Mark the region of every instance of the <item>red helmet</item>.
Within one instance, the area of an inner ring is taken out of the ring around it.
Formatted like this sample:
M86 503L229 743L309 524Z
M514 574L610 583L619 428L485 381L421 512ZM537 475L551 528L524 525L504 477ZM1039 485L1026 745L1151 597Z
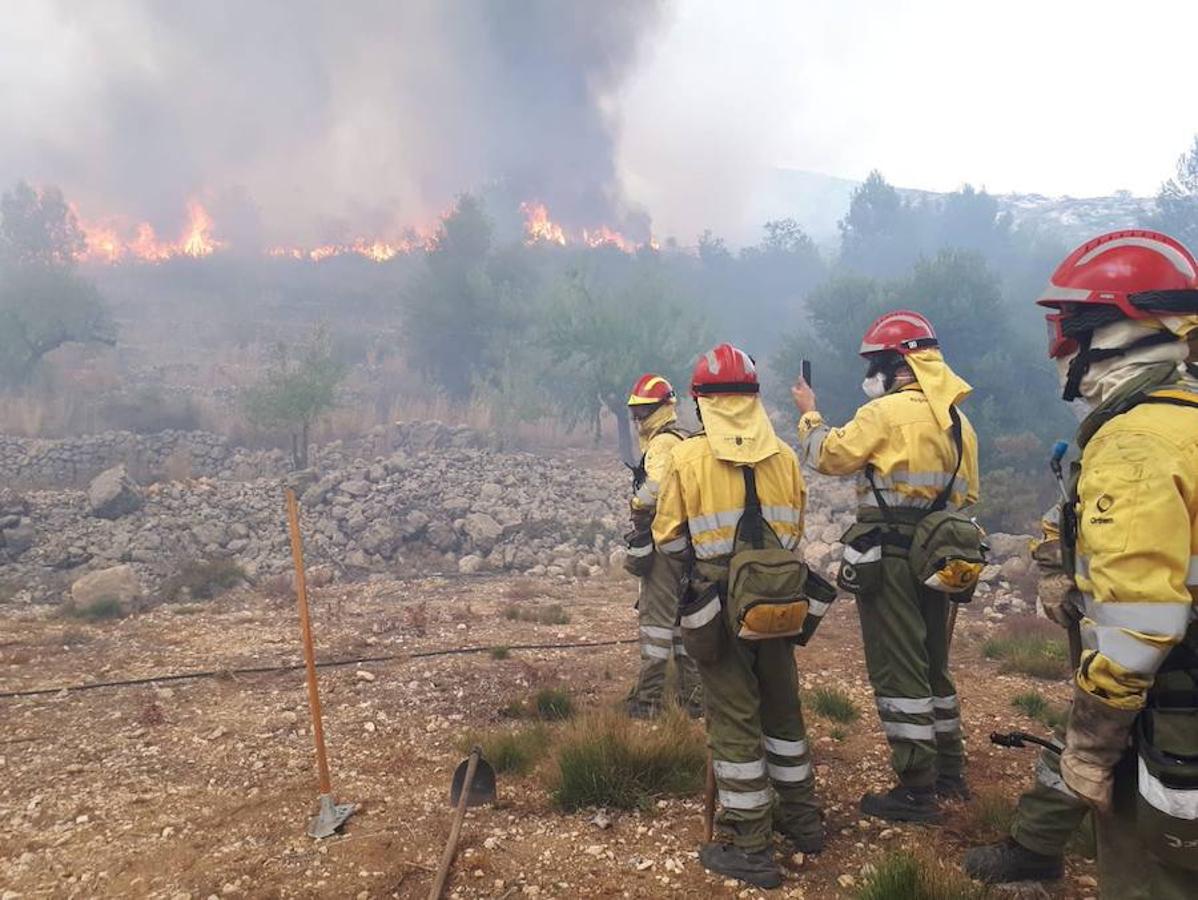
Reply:
M628 407L655 405L675 400L676 395L672 385L662 376L650 373L640 377L634 386L627 402Z
M897 310L885 314L877 319L866 331L858 353L863 356L886 351L894 351L904 355L926 347L938 347L938 341L931 324L922 314L908 310Z
M1186 247L1169 235L1149 230L1124 230L1102 235L1077 248L1058 267L1051 277L1049 285L1037 302L1058 311L1047 315L1050 358L1068 356L1079 350L1077 336L1122 318L1143 319L1182 313L1194 309L1198 299L1198 262Z
M725 394L759 394L759 387L754 360L748 354L728 343L724 343L715 347L699 358L693 371L691 382L691 396L695 397Z

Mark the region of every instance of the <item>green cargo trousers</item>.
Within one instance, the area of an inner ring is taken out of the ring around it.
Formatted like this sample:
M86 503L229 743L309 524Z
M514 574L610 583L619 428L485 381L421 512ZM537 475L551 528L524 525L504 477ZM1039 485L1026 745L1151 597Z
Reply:
M1074 795L1064 783L1059 770L1060 755L1044 749L1038 758L1035 771L1036 778L1034 786L1022 794L1018 802L1016 814L1011 830L1011 837L1022 846L1036 853L1049 856L1062 856L1072 835L1082 824L1088 812L1088 806ZM1058 729L1056 736L1058 742L1064 742L1064 733Z
M650 573L641 579L637 607L639 615L639 642L641 666L637 680L628 699L652 711L662 707L668 664L673 657L677 670L677 702L682 708L702 706L702 690L698 671L682 645L680 631L676 623L680 591L682 565L655 551Z
M716 662L699 664L705 695L706 724L721 810L717 820L721 830L730 834L734 844L750 852L761 850L771 842L773 828L793 837L820 832L822 818L815 800L814 776L801 708L793 646L787 639L744 641L729 635L724 652Z
M1134 756L1130 754L1116 770L1112 815L1096 817L1099 893L1102 900L1192 900L1196 895L1195 873L1165 864L1153 857L1141 841L1136 829L1136 764Z
M963 773L964 751L958 698L948 664L948 596L917 585L905 556L886 546L871 587L862 589L856 604L861 625L866 664L882 726L891 750L891 763L902 784L911 787L931 786L938 775L959 776Z

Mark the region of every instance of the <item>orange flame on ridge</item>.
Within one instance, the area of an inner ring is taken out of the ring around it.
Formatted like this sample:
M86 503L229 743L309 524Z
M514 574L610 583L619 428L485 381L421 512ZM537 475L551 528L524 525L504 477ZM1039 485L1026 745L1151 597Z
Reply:
M178 240L174 242L160 239L147 221L131 227L115 218L93 221L86 220L72 207L85 238L86 248L78 257L80 261L114 264L128 260L155 263L179 257L203 258L227 247L227 243L214 237L215 223L206 208L196 198L187 202L187 224ZM315 246L277 245L264 251L272 258L317 262L345 255L357 255L376 262L386 262L398 256L436 249L439 232L439 226L419 226L406 229L401 236L391 239L359 237L347 243L331 243ZM613 247L625 253L635 253L642 246L658 249L657 242L651 238L645 245L640 245L608 226L586 229L572 236L558 223L552 220L546 205L538 201L525 201L518 207L524 216L524 241L526 245L547 244L562 246L577 242L592 248Z

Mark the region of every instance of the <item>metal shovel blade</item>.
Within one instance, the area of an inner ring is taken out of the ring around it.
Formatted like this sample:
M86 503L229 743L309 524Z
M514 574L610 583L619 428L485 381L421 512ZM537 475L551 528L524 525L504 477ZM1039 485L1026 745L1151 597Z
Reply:
M479 755L474 777L470 785L465 785L465 781L470 759L463 760L456 769L452 781L450 795L450 807L456 807L460 800L464 789L466 790L466 806L473 807L494 803L497 798L496 774L492 766Z
M311 819L308 832L310 837L321 839L333 836L357 808L354 804L336 804L331 794L323 794L320 798L320 809L318 815Z

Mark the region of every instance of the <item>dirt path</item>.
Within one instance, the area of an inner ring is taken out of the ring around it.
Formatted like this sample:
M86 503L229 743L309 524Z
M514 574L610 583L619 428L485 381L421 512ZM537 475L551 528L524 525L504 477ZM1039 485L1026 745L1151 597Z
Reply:
M434 657L322 670L321 681L335 788L341 798L361 804L345 835L317 844L304 835L317 790L301 672L211 679L0 701L0 897L424 897L448 827L445 793L467 732L499 723L501 708L544 686L567 688L582 709L618 703L636 670L635 646L579 650ZM540 773L524 778L501 777L501 804L470 813L450 892L457 897L574 896L757 896L706 875L693 855L700 835L698 798L663 801L644 813L618 813L607 831L590 824L591 814L564 815L552 809ZM635 636L630 580L426 579L329 587L314 597L318 652L325 659L480 645L629 638ZM296 662L298 641L293 605L244 593L201 607L165 607L124 621L95 625L9 614L0 627L0 692L165 673ZM955 861L980 831L969 809L954 808L943 829L889 828L856 815L859 794L888 784L885 744L872 711L853 605L841 599L811 647L798 652L804 688L832 683L852 694L864 715L834 738L834 724L808 713L820 794L828 814L831 839L824 855L808 859L777 896L818 898L844 896L843 875L860 882L862 867L889 848L934 844L938 856ZM986 627L967 609L954 651L975 789L1015 796L1031 777L1032 753L992 749L985 737L996 728L1044 729L1010 708L1010 696L1034 686L1058 701L1067 695L1064 685L1005 675L979 653ZM501 612L510 603L560 602L571 615L566 625L537 625L506 619ZM1091 865L1073 859L1066 883L1050 896L1076 899L1093 894Z

